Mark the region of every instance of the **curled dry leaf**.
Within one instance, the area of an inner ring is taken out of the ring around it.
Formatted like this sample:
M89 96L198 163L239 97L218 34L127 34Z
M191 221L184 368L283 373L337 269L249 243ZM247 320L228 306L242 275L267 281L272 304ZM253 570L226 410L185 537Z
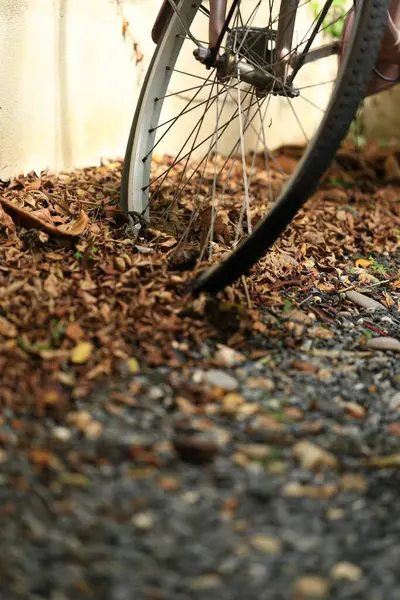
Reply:
M89 218L85 211L81 210L80 214L77 220L71 224L62 225L57 228L62 234L72 236L74 237L80 235L84 232L87 227L89 223Z
M0 202L4 210L11 218L14 224L25 227L27 229L36 229L42 231L52 236L61 236L76 237L84 232L89 223L89 218L83 209L75 222L56 226L49 222L47 212L43 214L43 210L30 212L18 206L14 203L0 196ZM46 214L45 221L43 215Z

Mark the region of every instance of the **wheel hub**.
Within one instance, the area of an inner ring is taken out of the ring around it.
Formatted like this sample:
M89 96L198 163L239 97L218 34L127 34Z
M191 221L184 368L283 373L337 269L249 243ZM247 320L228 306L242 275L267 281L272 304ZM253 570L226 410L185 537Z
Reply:
M292 98L299 96L299 90L294 86L284 82L277 74L275 52L276 31L269 28L262 28L256 27L250 28L238 27L231 30L227 38L226 52L212 61L212 49L200 48L194 51L194 56L208 68L215 67L220 81L226 82L235 77L255 87L259 98L268 94Z

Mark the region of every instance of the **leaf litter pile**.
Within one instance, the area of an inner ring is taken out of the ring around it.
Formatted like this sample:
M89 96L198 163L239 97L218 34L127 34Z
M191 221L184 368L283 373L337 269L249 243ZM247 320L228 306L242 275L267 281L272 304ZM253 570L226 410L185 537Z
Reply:
M400 177L399 152L373 147L362 152L342 150L316 193L279 242L253 270L245 285L238 284L210 305L210 316L205 300L193 301L185 288L191 272L182 272L176 257L179 217L194 208L187 199L174 214L175 231L160 229L134 227L133 218L125 216L117 207L122 164L110 163L61 175L45 172L38 176L34 173L1 184L0 233L0 363L3 379L0 393L3 405L41 413L50 405L84 396L102 379L117 376L124 370L133 373L142 366L162 365L179 368L182 360L176 343L188 342L190 347L220 336L232 347L242 348L250 331L268 337L268 329L258 308L285 308L285 290L291 288L300 294L314 288L331 294L350 289L346 275L360 256L357 286L369 288L377 281L368 258L372 253L389 256L400 247L400 207L398 199ZM387 271L385 291L375 288L368 292L386 305L399 307L400 274ZM220 216L221 227L215 230L214 257L225 250L224 243L230 241L231 233L222 226L229 220L227 211ZM212 315L221 312L231 315L228 331L222 332ZM296 148L284 148L286 168L296 163ZM260 169L256 176L262 189L266 172ZM165 197L172 182L170 178L165 185ZM254 210L252 216L254 225L259 217ZM261 203L261 217L266 207Z
M202 252L210 217L206 189L199 211L189 192L171 212L164 208L178 172L162 184L150 227L136 214L124 215L118 207L122 163L116 161L66 174L34 173L0 184L0 464L0 523L5 552L0 547L1 591L14 589L16 598L48 598L47 589L60 591L60 597L119 599L132 597L167 600L171 598L262 598L266 588L274 598L288 598L288 584L293 585L293 599L313 597L395 598L400 592L398 577L399 525L398 510L400 411L400 370L397 359L400 348L400 149L368 146L360 150L344 145L312 198L270 252L252 270L250 275L214 298L192 298L187 286L193 276L191 265ZM214 233L212 261L224 252L235 234L231 224L241 200L239 181L233 181L226 207L219 212ZM256 175L260 203L252 207L252 226L262 217L266 177L261 157ZM301 149L285 146L278 159L288 173L297 164ZM177 243L194 211L199 219L184 245ZM277 190L282 183L279 171L271 175ZM64 571L56 571L59 555ZM376 547L385 558L377 561Z

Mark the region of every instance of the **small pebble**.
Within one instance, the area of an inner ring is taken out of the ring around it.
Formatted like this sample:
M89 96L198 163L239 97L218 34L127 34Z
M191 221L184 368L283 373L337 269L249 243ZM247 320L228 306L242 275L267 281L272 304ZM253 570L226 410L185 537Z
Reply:
M139 513L132 518L132 521L137 528L143 530L147 530L152 528L153 524L154 521L153 516L150 512L141 512L143 513Z
M311 575L307 575L299 579L298 579L295 585L295 589L294 600L306 600L309 598L322 598L327 596L330 588L329 581L325 579L318 576Z
M389 402L389 406L390 410L396 411L400 411L400 392L396 392L396 394L390 398Z
M327 518L330 520L339 520L343 518L345 514L345 513L344 509L340 508L329 508L327 512Z
M389 424L388 429L391 435L396 436L400 436L400 422L397 422Z
M198 464L212 461L219 452L219 446L217 441L212 437L204 436L200 434L187 435L177 434L173 441L173 445L182 460L193 463Z
M52 433L53 438L63 442L66 442L70 440L72 436L72 434L71 430L65 427L59 426L57 426L53 428Z
M259 535L253 535L251 538L251 543L254 548L264 553L271 554L277 554L281 552L282 548L282 543L280 539L271 536Z
M149 398L154 401L162 399L165 395L165 391L160 387L158 386L154 386L149 389L147 393Z
M271 451L270 447L264 444L246 444L248 445L243 445L238 448L240 452L245 455L249 458L253 460L262 460L266 458L270 455Z
M366 479L363 474L359 473L346 473L340 478L339 485L341 490L347 492L355 492L362 493L367 491L367 483Z
M343 579L354 582L359 580L362 576L362 569L358 566L352 563L346 562L340 562L335 565L331 570L331 574L334 579Z
M224 367L232 367L242 363L245 361L245 356L233 349L227 346L222 344L218 344L218 349L215 355L214 359L217 364Z
M100 422L96 421L90 421L92 422L88 423L84 429L84 434L86 438L91 440L95 440L99 438L103 432L104 427L103 426Z
M249 389L263 389L268 391L272 391L275 389L275 385L273 381L269 378L263 377L248 377L247 380L247 385Z
M273 475L282 475L287 472L288 468L288 464L285 462L281 460L271 460L273 461L269 461L267 467L267 471Z
M338 489L335 484L329 484L317 486L311 485L303 485L297 482L289 482L283 486L282 492L285 497L292 497L296 498L307 497L318 499L330 498L336 496Z
M222 403L221 412L226 415L230 416L234 415L238 412L239 408L244 402L244 398L238 394L233 392L228 394L223 398Z
M212 574L208 574L202 575L193 580L191 586L193 589L204 590L210 589L221 586L221 578L216 574L210 573Z
M91 415L88 411L84 410L80 411L74 412L69 413L68 417L68 421L74 424L78 429L83 430L86 426L92 419Z
M343 406L345 413L352 417L356 419L360 419L361 420L365 418L366 413L366 409L362 406L354 402L345 402L344 401Z
M325 468L338 469L339 463L334 455L314 444L306 440L303 440L294 445L293 449L293 453L303 468L308 470L315 471Z
M217 369L211 369L205 373L205 378L207 383L212 386L217 386L222 388L228 391L233 391L237 389L238 385L238 381L233 376L229 374L224 371Z

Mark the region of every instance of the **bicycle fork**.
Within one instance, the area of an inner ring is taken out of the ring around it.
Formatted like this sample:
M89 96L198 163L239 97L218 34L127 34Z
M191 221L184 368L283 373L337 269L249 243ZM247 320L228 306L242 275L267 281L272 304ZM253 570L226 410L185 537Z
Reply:
M210 0L209 31L209 48L198 48L194 53L195 57L208 68L215 67L221 80L227 80L231 77L235 77L255 87L258 96L262 96L268 93L290 97L298 96L299 92L292 84L294 80L288 78L288 67L293 64L296 58L291 51L295 20L299 0L282 0L277 21L277 28L273 30L271 21L267 27L241 26L230 26L235 9L240 5L240 0L234 0L226 16L227 0ZM224 54L219 53L224 35L227 34Z

